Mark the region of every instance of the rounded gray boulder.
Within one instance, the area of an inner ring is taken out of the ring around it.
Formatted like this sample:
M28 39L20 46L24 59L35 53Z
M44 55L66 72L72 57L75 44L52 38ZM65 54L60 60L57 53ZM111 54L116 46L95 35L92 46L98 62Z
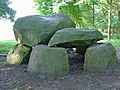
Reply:
M50 39L56 31L61 29L71 27L75 27L75 23L69 18L69 16L63 13L57 13L59 14L47 15L46 16L34 15L28 16L17 19L17 21L15 23L13 28L16 40L22 44L24 44L30 46L34 46L38 44L38 43L41 44L48 44L48 43Z

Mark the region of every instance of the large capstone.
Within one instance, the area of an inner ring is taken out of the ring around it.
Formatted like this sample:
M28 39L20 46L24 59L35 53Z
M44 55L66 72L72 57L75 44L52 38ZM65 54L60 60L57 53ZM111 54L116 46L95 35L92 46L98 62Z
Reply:
M32 52L30 58L30 60L28 66L28 71L31 72L37 73L38 75L49 76L63 76L68 74L69 72L69 65L68 56L66 50L63 48L50 48L46 46L42 45L38 45L37 47L36 45Z
M97 72L110 71L114 69L117 65L117 58L116 54L115 49L112 45L111 43L106 43L104 44L97 44L90 46L87 50L85 54L85 57L84 70L90 72Z
M83 29L68 28L67 28L60 30L56 32L50 40L48 44L49 46L53 46L58 45L56 46L71 47L76 47L81 45L82 46L90 45L90 44L94 43L99 40L103 39L103 35L97 30Z
M27 47L22 44L17 44L13 46L8 53L7 57L6 64L12 64L16 65L23 64L27 64L29 61L30 54L31 52L31 48Z
M24 17L17 19L17 21L15 23L13 28L16 40L21 43L29 46L33 46L39 44L37 43L42 44L48 44L48 43L50 39L56 31L61 29L71 27L75 27L75 23L68 17L69 16L63 13L57 13L59 14L49 15L43 16L37 15L33 15Z

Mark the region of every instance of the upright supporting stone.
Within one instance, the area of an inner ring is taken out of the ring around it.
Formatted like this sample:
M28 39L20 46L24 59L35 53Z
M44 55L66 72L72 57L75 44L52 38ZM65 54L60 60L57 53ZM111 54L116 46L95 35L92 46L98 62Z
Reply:
M111 43L107 43L103 44L99 44L93 45L87 49L86 53L85 54L85 61L84 70L86 71L93 72L97 72L95 71L99 72L102 72L108 70L112 70L116 67L117 63L117 59L115 49L112 45Z
M22 44L16 44L16 45L12 47L8 53L7 57L6 64L12 64L16 65L23 64L27 64L29 61L30 54L31 52L31 48L29 48L25 46Z
M30 58L30 60L28 66L28 71L37 73L37 74L45 76L63 76L68 74L69 72L69 65L68 56L66 50L63 48L50 48L42 45L38 45L37 47L36 45L32 52Z

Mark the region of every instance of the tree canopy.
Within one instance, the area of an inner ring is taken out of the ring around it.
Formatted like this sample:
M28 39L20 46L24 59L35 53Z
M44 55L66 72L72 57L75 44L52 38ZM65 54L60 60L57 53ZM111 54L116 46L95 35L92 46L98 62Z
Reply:
M34 0L35 4L35 7L40 15L52 14L53 13L59 12L63 12L69 15L75 23L76 23L77 27L85 27L90 28L99 29L103 31L108 32L108 37L110 38L109 34L110 35L114 33L112 32L116 33L120 33L120 1L118 0Z
M13 3L8 0L0 0L0 19L11 19L9 20L14 21L14 19L16 11L9 7L9 4Z

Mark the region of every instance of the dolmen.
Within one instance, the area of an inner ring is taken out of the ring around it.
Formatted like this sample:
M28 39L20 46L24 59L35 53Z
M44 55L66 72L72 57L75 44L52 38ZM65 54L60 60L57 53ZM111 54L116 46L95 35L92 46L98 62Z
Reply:
M7 57L6 64L19 65L24 64L28 64L28 69L27 67L28 72L35 73L38 75L45 76L64 76L69 74L71 65L69 59L69 51L73 50L73 52L80 53L84 58L83 65L83 70L87 72L103 72L109 70L114 70L117 65L117 59L115 49L111 43L98 43L97 41L101 40L103 39L103 35L97 30L90 29L86 28L75 28L76 26L69 16L63 13L58 13L56 14L43 16L37 15L33 15L22 17L16 20L15 25L14 23L13 29L16 40L18 43L12 47L8 53ZM75 50L72 49L74 48Z

